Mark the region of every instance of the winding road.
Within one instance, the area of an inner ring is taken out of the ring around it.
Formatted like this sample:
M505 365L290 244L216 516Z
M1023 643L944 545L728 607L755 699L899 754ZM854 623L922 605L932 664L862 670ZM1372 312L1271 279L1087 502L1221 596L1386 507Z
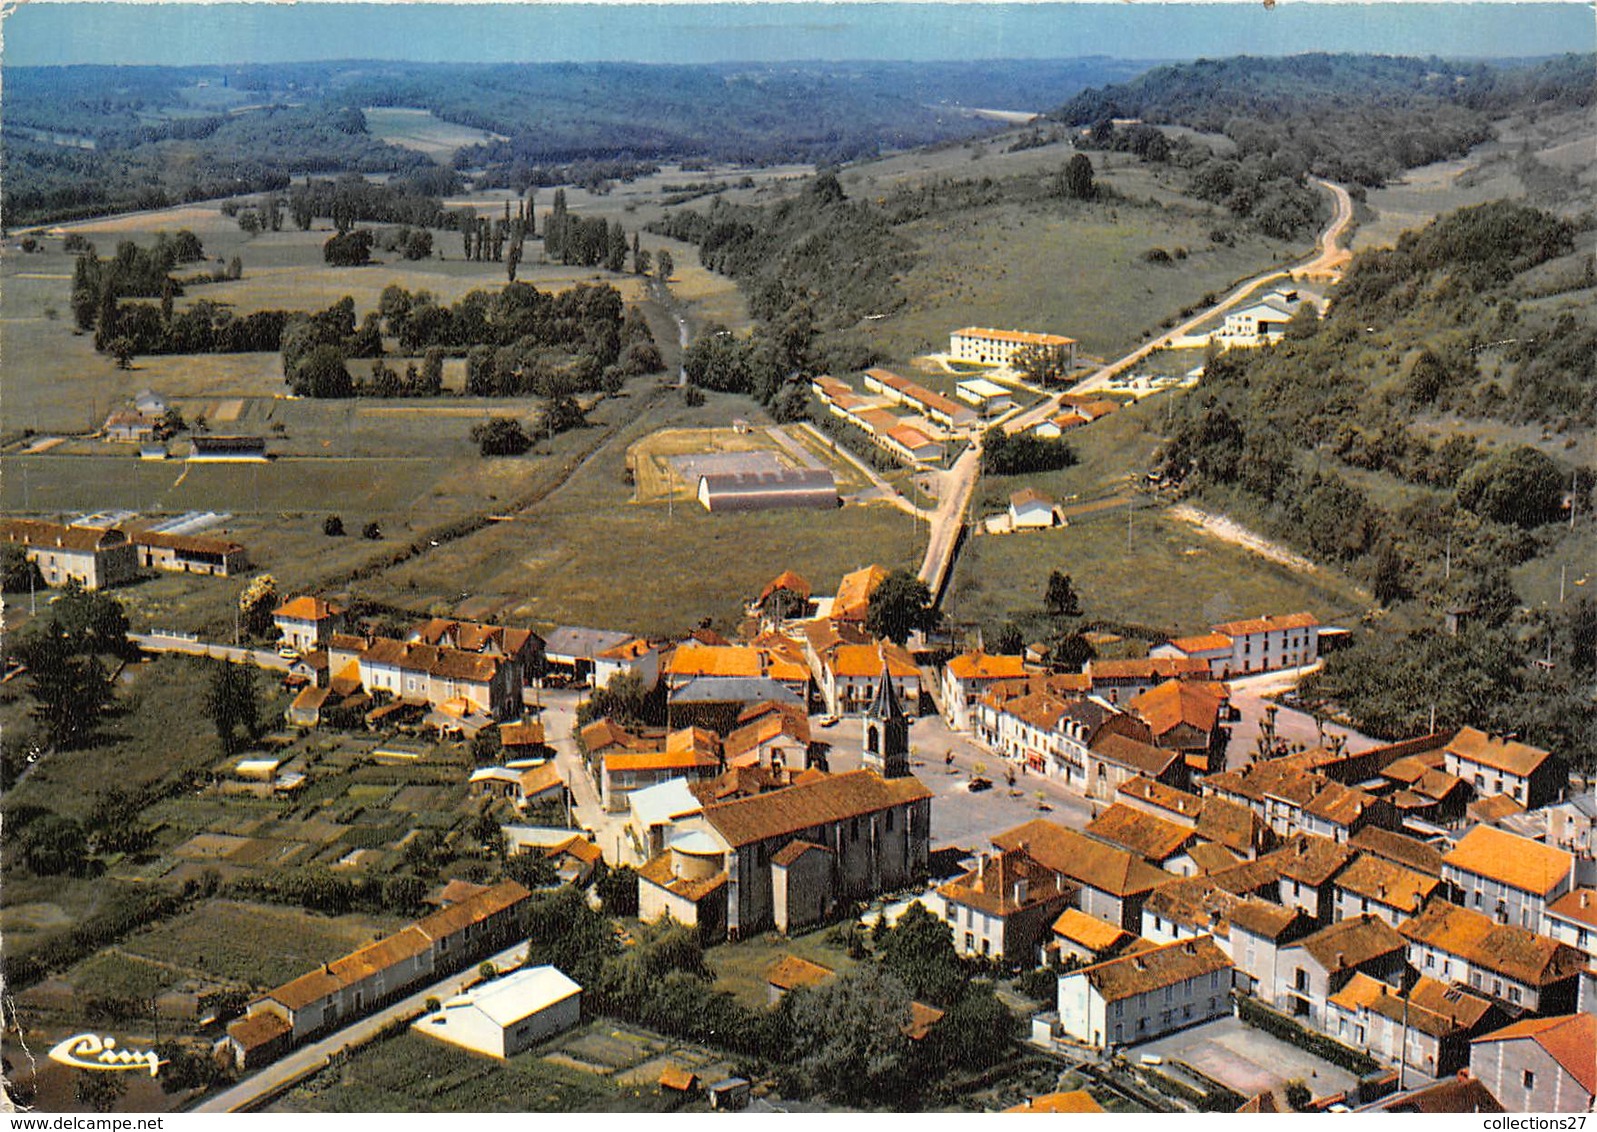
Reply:
M1313 181L1335 199L1334 216L1317 240L1315 257L1296 267L1269 271L1238 284L1225 298L1119 359L1109 363L1066 391L1007 421L1003 426L1010 434L1029 428L1057 412L1065 396L1101 392L1113 377L1202 324L1240 304L1261 285L1285 278L1309 277L1335 281L1352 255L1340 242L1353 218L1352 199L1343 187L1323 180ZM928 544L919 575L938 600L951 572L965 516L978 476L980 461L979 445L972 445L942 477L939 507L930 522Z

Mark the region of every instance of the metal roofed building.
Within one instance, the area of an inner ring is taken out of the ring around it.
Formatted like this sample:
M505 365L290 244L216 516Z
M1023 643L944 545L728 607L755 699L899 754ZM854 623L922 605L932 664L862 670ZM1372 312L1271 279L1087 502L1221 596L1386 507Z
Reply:
M417 1031L472 1051L504 1060L527 1049L544 1038L575 1026L580 1019L581 986L552 965L519 970L479 985L443 1003L438 1011L424 1016L411 1027Z
M773 472L704 474L699 477L696 495L701 504L708 512L743 511L794 508L835 509L839 503L835 476L825 469L792 469Z

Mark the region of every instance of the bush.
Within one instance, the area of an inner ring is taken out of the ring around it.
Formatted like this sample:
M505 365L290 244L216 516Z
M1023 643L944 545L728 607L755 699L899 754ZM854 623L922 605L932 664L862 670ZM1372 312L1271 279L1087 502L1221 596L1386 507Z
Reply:
M338 537L346 534L341 517L337 515L329 515L324 520L322 527L324 535L330 537Z

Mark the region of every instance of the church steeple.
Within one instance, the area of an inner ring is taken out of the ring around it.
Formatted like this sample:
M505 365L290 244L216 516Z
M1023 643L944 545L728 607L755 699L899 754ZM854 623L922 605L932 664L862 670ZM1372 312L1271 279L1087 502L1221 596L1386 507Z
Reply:
M891 675L885 649L879 646L879 655L882 666L874 698L864 713L862 761L865 766L877 770L886 778L904 777L910 773L908 736L909 722L901 706Z

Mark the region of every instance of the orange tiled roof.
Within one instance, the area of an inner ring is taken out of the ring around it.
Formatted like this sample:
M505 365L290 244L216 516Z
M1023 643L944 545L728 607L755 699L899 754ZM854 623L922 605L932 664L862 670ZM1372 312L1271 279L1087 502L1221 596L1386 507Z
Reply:
M1204 799L1198 795L1172 787L1145 776L1137 776L1120 785L1116 793L1148 803L1168 812L1196 822L1204 804Z
M694 644L684 644L676 650L669 662L668 670L673 676L756 677L763 675L760 654L756 649L746 646L729 646L719 647Z
M1026 675L1023 658L1019 656L986 654L982 652L973 652L954 657L945 666L957 678L962 680L979 679L1003 679L1020 678Z
M1118 802L1113 804L1086 827L1085 832L1131 850L1153 863L1163 862L1177 853L1196 835L1192 828L1162 819Z
M1212 732L1218 724L1219 712L1225 697L1194 681L1169 680L1128 701L1126 708L1146 721L1156 736L1163 736L1183 724L1204 732Z
M1358 917L1342 920L1307 936L1293 945L1309 952L1324 969L1334 975L1339 971L1350 970L1380 957L1404 951L1404 937L1385 920L1368 913Z
M1053 922L1052 933L1096 953L1104 953L1116 947L1130 937L1130 933L1121 928L1074 908L1068 908Z
M545 743L545 734L542 721L534 719L501 723L499 729L501 744L506 747L527 746L537 746Z
M1525 812L1525 807L1515 800L1503 793L1476 798L1467 805L1467 812L1470 818L1479 823L1491 823L1513 815Z
M1002 850L1024 846L1035 861L1071 880L1120 897L1147 892L1172 878L1170 874L1147 863L1132 852L1100 841L1047 819L1036 819L992 837L993 844Z
M1597 927L1597 889L1588 887L1575 889L1561 897L1547 908L1549 913L1585 924L1592 927Z
M1459 731L1444 749L1460 758L1524 777L1532 773L1551 755L1548 751L1515 741L1496 738L1472 727L1465 727Z
M779 959L767 970L767 983L782 990L787 990L817 985L832 977L835 973L832 969L799 957L788 954Z
M1181 757L1179 752L1166 750L1113 731L1108 731L1094 737L1090 744L1090 750L1107 761L1126 767L1140 775L1156 777L1165 773L1173 762Z
M1529 1039L1537 1043L1565 1069L1588 1095L1597 1095L1597 1016L1587 1013L1556 1017L1526 1019L1476 1039L1476 1043Z
M275 610L272 616L305 621L319 621L340 615L345 611L340 607L313 596L301 595L290 600Z
M0 530L8 541L36 547L56 547L60 549L81 552L92 551L128 543L126 533L119 528L104 529L70 526L37 520L12 519L0 523Z
M760 595L761 602L767 599L774 592L779 589L790 591L807 600L812 595L812 589L809 582L801 576L790 570L785 570L765 586Z
M459 932L469 925L484 922L493 916L526 901L532 894L524 887L515 881L502 881L449 907L419 920L414 926L434 940Z
M907 651L890 641L881 642L880 650L877 645L858 645L840 644L831 652L831 668L837 677L856 679L880 677L882 669L882 657L884 653L890 673L895 679L918 677L919 671Z
M1436 1038L1446 1038L1466 1033L1493 1008L1490 1003L1459 988L1451 988L1423 975L1406 998L1387 985L1360 972L1355 972L1341 991L1331 997L1330 1002L1346 1011L1370 1010L1394 1021L1403 1022L1414 1029Z
M1210 936L1206 935L1144 950L1122 958L1110 960L1084 968L1080 972L1106 1002L1114 1002L1213 973L1231 970L1232 964Z
M1220 633L1209 633L1173 639L1167 643L1187 654L1218 649L1230 649L1233 643L1232 639Z
M1245 619L1213 626L1215 632L1234 639L1242 636L1275 631L1315 627L1319 625L1318 617L1306 612L1277 616L1267 615L1257 618Z
M1483 914L1435 899L1423 911L1400 924L1399 931L1409 939L1426 944L1527 985L1541 987L1560 980L1586 967L1585 955L1573 948L1516 925L1498 924Z
M1023 848L1014 848L1000 853L938 889L939 894L948 902L972 907L990 916L1005 917L1070 895L1071 889L1061 882L1057 874L1031 858ZM1024 898L1019 897L1018 889L1023 884L1025 889Z
M1405 913L1412 913L1431 896L1440 884L1439 879L1414 871L1374 854L1365 853L1360 855L1337 879L1336 886L1358 896L1396 908Z
M879 565L872 565L845 575L840 581L832 610L832 617L863 618L868 608L870 597L888 575L888 571Z
M293 1027L279 1015L267 1009L239 1018L227 1026L228 1036L245 1052L252 1051L289 1033Z
M672 853L667 850L649 861L637 871L639 880L665 889L674 895L696 904L728 883L728 873L724 870L704 879L678 878L673 871Z
M700 750L689 750L607 754L604 759L606 773L628 771L689 770L717 768L721 763L713 754Z
M912 1041L921 1041L945 1015L946 1011L912 1000L909 1005L909 1019L901 1029L902 1033Z
M1021 345L1060 346L1074 344L1075 340L1065 336L1047 333L977 327L966 327L954 332L955 336L961 337L983 339Z
M930 800L932 792L912 776L886 780L870 770L861 769L753 797L708 805L704 810L704 818L734 848L922 800Z
M1414 871L1437 877L1441 875L1443 860L1442 853L1432 846L1408 836L1373 826L1366 826L1353 835L1348 842L1350 847L1394 861Z
M1093 660L1088 662L1085 670L1095 683L1100 680L1163 680L1187 677L1208 678L1209 664L1201 658L1182 656L1178 657L1151 657L1127 659Z
M1057 1092L1037 1097L1025 1103L1002 1110L1006 1113L1100 1113L1105 1111L1101 1105L1096 1102L1086 1090L1077 1090L1072 1092Z
M1452 868L1498 881L1523 891L1544 896L1569 877L1574 867L1574 858L1570 853L1487 825L1476 825L1444 857L1445 864Z

